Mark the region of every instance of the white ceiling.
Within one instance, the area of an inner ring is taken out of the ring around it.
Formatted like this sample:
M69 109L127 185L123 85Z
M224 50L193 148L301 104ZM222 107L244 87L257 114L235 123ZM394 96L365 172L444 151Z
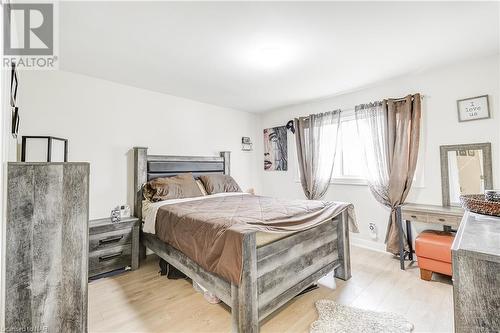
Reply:
M76 72L150 90L171 94L221 106L256 112L327 96L440 64L499 52L499 4L495 2L486 3L470 2L356 2L352 3L342 2L217 2L66 2L60 4L60 51L61 69Z

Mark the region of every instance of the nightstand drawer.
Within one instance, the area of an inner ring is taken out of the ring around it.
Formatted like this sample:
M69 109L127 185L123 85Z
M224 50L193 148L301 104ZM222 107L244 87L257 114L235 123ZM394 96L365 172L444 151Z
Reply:
M110 248L90 253L89 260L89 276L93 276L131 265L131 245L129 245L110 247Z
M428 222L428 214L423 213L419 212L409 211L403 211L402 214L402 219L405 220L410 220L410 221L426 223Z
M126 229L121 229L103 233L91 235L89 237L89 252L105 249L111 247L125 245L132 243L132 228L124 228Z

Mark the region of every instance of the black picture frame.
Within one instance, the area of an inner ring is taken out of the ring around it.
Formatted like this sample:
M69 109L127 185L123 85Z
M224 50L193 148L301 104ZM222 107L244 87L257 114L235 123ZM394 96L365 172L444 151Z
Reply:
M20 117L19 114L19 109L17 106L17 101L18 83L19 85L18 79L17 70L15 62L11 62L11 71L10 94L10 105L12 110L11 113L12 120L11 127L11 133L14 138L17 138L19 130Z
M19 124L20 120L19 113L19 108L17 107L13 107L12 110L12 122L11 133L14 138L17 138L19 129Z
M17 99L18 83L18 79L16 65L13 61L11 64L11 80L10 89L11 87L10 96L10 103L11 107L16 107L17 105Z

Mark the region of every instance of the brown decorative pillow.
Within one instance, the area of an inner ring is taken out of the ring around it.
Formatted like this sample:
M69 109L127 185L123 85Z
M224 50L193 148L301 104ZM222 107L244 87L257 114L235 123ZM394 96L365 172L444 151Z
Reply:
M204 175L199 177L203 184L208 194L222 193L227 192L242 192L240 187L232 177L228 175L215 174L213 175Z
M144 198L153 202L171 199L176 199L203 196L203 195L190 172L185 174L180 174L176 176L153 179L145 184L143 190Z

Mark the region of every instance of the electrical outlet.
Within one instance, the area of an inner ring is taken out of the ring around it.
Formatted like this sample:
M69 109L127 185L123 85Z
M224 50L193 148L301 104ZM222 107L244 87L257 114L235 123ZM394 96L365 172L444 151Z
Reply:
M377 240L377 231L376 224L374 223L369 223L369 225L370 237L375 240L376 238Z

